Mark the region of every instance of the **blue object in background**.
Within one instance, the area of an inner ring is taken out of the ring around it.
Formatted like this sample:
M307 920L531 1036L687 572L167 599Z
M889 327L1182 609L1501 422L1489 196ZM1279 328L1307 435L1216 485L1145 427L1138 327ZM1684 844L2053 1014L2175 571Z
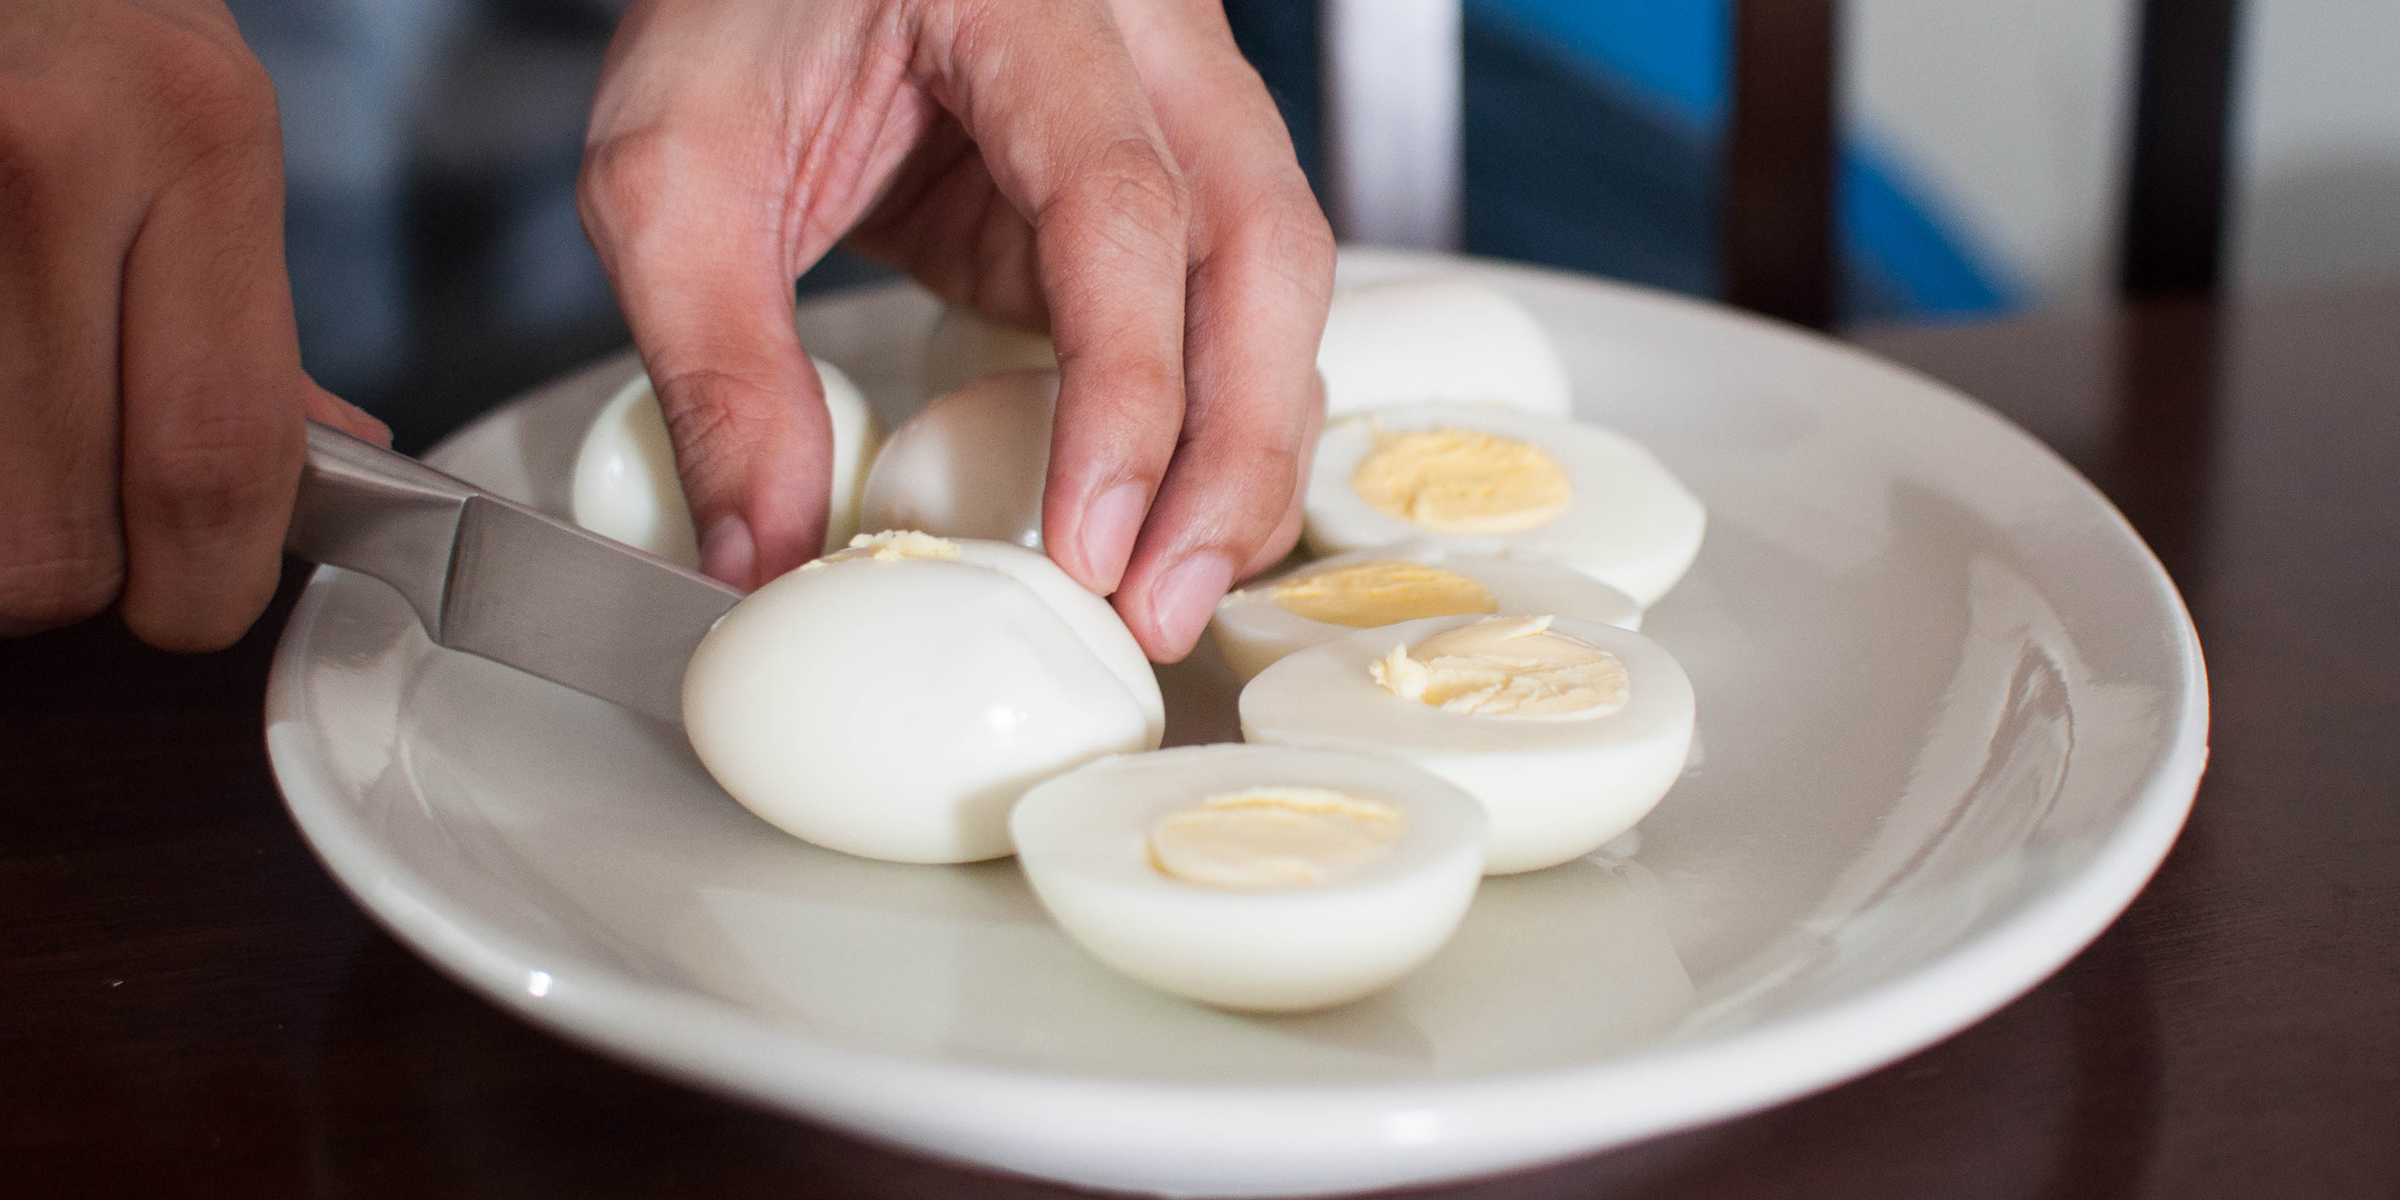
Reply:
M1467 0L1469 248L1552 261L1569 254L1567 265L1700 294L1714 294L1718 148L1729 112L1730 12L1726 0ZM1841 149L1836 175L1845 318L1962 316L2000 311L2015 305L2020 290L1906 177L1905 163L1852 137ZM1583 172L1619 185L1597 191L1589 214L1576 217L1556 163L1528 165L1517 160L1538 142L1545 158L1621 159ZM1661 218L1661 206L1696 204L1700 222ZM1665 240L1647 248L1631 244L1646 236Z
M1704 296L1717 295L1719 149L1729 107L1730 15L1727 0L1464 0L1466 249L1471 252L1566 267ZM2022 293L1960 223L1945 216L1893 155L1852 138L1837 166L1844 319L1933 318L1993 313L2014 306ZM1316 173L1320 143L1315 5L1298 0L1226 0L1237 39L1279 101L1304 166Z

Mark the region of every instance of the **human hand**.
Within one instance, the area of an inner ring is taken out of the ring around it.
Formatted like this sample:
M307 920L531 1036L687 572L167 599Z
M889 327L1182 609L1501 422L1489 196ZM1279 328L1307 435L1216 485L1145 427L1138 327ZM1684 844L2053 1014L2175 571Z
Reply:
M1322 410L1313 361L1331 288L1333 245L1269 96L1236 49L1214 0L1063 0L1007 5L980 0L642 0L619 26L596 101L580 195L584 216L659 391L710 575L750 587L814 556L823 526L831 446L818 383L791 325L791 282L840 238L897 263L948 301L1053 334L1063 377L1042 518L1046 550L1081 584L1107 595L1153 659L1187 654L1228 584L1280 559L1298 536L1300 482Z
M273 88L219 0L13 0L0 10L0 637L83 620L114 603L137 636L169 650L210 650L232 643L272 597L305 449L305 416L387 442L382 425L315 386L301 370L283 253L281 152Z

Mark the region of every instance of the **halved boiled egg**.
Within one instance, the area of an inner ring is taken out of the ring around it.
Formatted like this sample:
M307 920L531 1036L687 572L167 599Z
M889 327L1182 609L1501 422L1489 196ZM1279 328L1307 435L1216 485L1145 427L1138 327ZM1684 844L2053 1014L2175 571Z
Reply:
M600 409L585 434L574 469L571 496L573 518L580 526L696 570L699 556L693 520L678 477L672 443L650 379L638 374ZM859 502L865 467L876 451L881 431L860 390L837 366L812 358L822 384L834 441L825 550L844 546L858 530Z
M1031 785L1105 755L1156 748L1164 726L1161 695L1141 649L1110 608L1040 554L1002 543L945 540L914 532L884 532L780 577L734 605L701 642L685 672L682 712L691 744L713 777L741 804L777 827L819 845L869 858L930 863L977 861L1009 854L1008 809Z
M1056 371L1014 370L979 378L936 398L891 434L868 473L859 509L864 527L916 529L942 536L1003 541L1038 550L1041 545L1042 500L1059 382Z
M1391 758L1242 745L1210 745L1105 759L1034 787L1009 818L1020 863L1041 902L1075 940L1103 962L1156 987L1206 1003L1246 1010L1304 1010L1347 1002L1391 983L1430 957L1455 929L1474 895L1484 860L1484 813L1458 788Z
M1621 591L1561 564L1537 556L1473 554L1419 541L1327 558L1231 592L1218 605L1209 634L1238 679L1246 681L1273 662L1300 649L1351 632L1430 616L1551 613L1638 629L1643 610Z
M1329 555L1416 539L1470 553L1526 552L1557 559L1621 590L1646 608L1681 579L1698 552L1705 526L1704 506L1652 455L1639 444L1604 428L1487 405L1423 404L1389 408L1328 426L1319 440L1305 502L1307 543L1315 553Z
M963 308L946 305L929 333L922 370L925 395L942 395L986 376L1019 369L1055 369L1058 361L1050 339L1041 333L1002 324Z
M1426 402L1494 404L1562 418L1572 411L1568 373L1549 337L1530 312L1503 291L1461 278L1435 276L1378 281L1341 290L1332 299L1317 359L1330 418L1393 405Z
M1486 871L1499 874L1538 869L1585 855L1632 828L1673 786L1684 766L1695 728L1695 697L1685 672L1665 650L1641 634L1598 622L1547 616L1435 617L1354 633L1295 652L1265 669L1242 690L1238 706L1244 738L1259 743L1403 758L1461 786L1483 803L1492 822Z

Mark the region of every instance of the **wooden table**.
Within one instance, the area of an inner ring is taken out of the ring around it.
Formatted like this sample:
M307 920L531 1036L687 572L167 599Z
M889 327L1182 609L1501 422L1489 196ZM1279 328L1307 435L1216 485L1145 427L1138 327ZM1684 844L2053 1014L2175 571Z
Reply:
M2184 838L2128 915L2057 977L1966 1033L1867 1078L1767 1113L1594 1158L1424 1194L1448 1197L2392 1197L2400 1183L2400 288L1972 327L1875 332L1860 340L1981 396L2055 445L2115 498L2162 554L2196 614L2213 681L2215 757ZM234 651L184 659L134 646L111 617L0 649L0 1195L1036 1197L1061 1190L920 1161L654 1079L540 1034L436 974L372 925L319 868L285 816L263 757L260 706L267 661L297 574L274 613Z

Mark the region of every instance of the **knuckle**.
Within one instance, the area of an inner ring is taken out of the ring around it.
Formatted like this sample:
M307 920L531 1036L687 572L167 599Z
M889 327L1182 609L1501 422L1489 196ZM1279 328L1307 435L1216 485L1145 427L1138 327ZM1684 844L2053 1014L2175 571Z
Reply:
M688 486L706 493L731 485L744 449L772 435L772 420L751 399L772 392L754 380L720 368L693 368L661 376L657 387L662 398L673 397L673 402L661 405L676 453L679 473Z
M1262 269L1283 286L1314 296L1330 296L1336 257L1336 240L1320 208L1304 196L1268 196L1237 213L1226 235L1224 248L1237 258Z
M77 623L104 610L116 599L123 582L122 556L113 532L67 526L37 531L0 562L0 622L37 630Z
M596 235L620 234L643 227L657 200L673 186L675 148L670 134L654 127L610 136L587 147L577 186L578 209L586 228Z
M290 504L291 472L282 468L285 458L297 463L297 449L281 428L254 413L240 412L183 421L178 429L144 449L141 462L129 464L127 495L129 517L151 527L188 535L244 530L281 514Z
M235 148L254 149L275 145L277 125L276 101L272 83L260 62L242 46L182 25L159 23L141 43L139 65L157 112L173 115L163 128L171 143L203 156Z
M1094 154L1083 173L1090 201L1146 229L1179 231L1188 226L1192 205L1189 186L1181 171L1156 143L1146 137L1128 135L1109 142Z

